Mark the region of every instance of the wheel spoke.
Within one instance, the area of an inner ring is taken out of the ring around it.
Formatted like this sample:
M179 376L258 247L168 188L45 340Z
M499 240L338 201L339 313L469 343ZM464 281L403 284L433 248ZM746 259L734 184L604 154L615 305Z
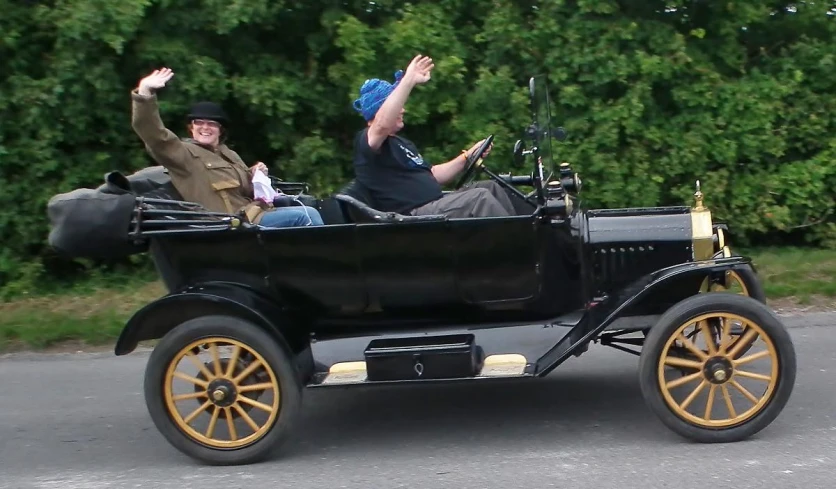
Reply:
M216 343L211 343L209 348L212 356L213 362L213 366L215 373L216 378L222 375L221 369L221 365L217 345Z
M261 361L257 360L252 363L243 371L237 376L232 380L236 385L240 383L242 379L246 378L262 365Z
M225 377L231 379L234 372L235 367L239 358L241 350L240 346L236 345L230 358L226 373L225 372Z
M216 406L213 411L212 417L209 423L205 436L208 438L213 438L214 430L216 426L221 409Z
M699 328L705 338L706 343L709 356L713 356L717 353L717 348L714 342L714 339L708 326L708 321L704 320L700 321Z
M734 375L763 381L769 382L773 379L769 376L755 373L741 370L735 370Z
M184 422L187 424L191 423L199 414L206 410L210 406L212 405L211 401L207 400L207 401L185 418L184 417Z
M259 427L258 425L238 403L234 403L232 407L234 408L250 427L254 433L258 431Z
M755 340L758 335L757 331L754 329L749 329L734 345L732 349L727 353L727 358L734 359L746 345L751 344Z
M699 349L688 339L684 335L680 333L677 338L683 345L685 347L701 360L705 361L709 357L706 353Z
M268 413L274 412L272 406L267 405L257 401L251 399L245 396L240 396L239 394L237 401L246 403L254 407L256 407Z
M236 429L234 423L234 421L230 407L225 407L224 410L230 436L230 441L236 441L238 438Z
M712 384L710 387L707 400L704 418L710 422L712 410L714 404L715 396L716 385Z
M700 371L693 374L668 382L665 387L670 390L698 379L702 377L702 372Z
M260 390L265 390L273 388L273 384L268 382L266 383L261 383L257 384L245 385L238 387L238 392L243 393Z
M674 357L668 356L663 363L667 366L675 367L688 368L700 370L703 364L699 362L678 357Z
M190 352L186 354L190 361L195 365L208 381L210 381L215 378L211 373L206 367L197 357L197 356Z
M727 408L729 412L731 418L736 418L737 415L735 410L730 396L726 385L724 383L721 387Z
M765 357L767 357L771 354L768 350L764 350L749 356L733 361L736 367Z
M208 382L195 378L178 371L174 372L173 376L178 378L189 382L204 388L208 387Z
M731 322L726 318L720 318L722 325L720 344L718 351L718 355L724 355L728 346L732 343L733 339L731 336Z
M733 378L729 383L737 389L754 404L758 403L759 399L752 394L735 380Z
M703 380L697 387L683 402L680 406L681 409L686 410L687 408L705 387L709 381Z
M206 391L198 391L196 392L192 392L190 393L177 395L173 396L173 401L177 402L185 400L196 399L202 397L206 397L207 395Z

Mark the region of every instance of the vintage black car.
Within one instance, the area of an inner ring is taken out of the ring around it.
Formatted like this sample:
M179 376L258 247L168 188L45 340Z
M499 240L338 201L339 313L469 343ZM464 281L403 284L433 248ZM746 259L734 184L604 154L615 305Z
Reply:
M697 442L729 442L744 439L764 429L779 415L790 397L796 374L794 347L781 321L765 304L764 292L749 259L730 252L726 225L714 222L697 183L694 205L648 208L584 209L579 198L582 181L568 164L552 165L552 139L562 139L563 129L550 127L548 90L542 77L530 79L533 122L513 150L518 163L528 161L532 172L522 176L499 175L486 168L480 156L493 137L468 164L459 186L483 174L505 186L518 205L518 216L454 220L441 216L413 217L378 211L367 194L353 181L336 195L319 198L302 195L325 216L325 226L272 229L249 225L236 216L205 212L198 205L180 201L174 189L127 193L131 220L124 239L131 252L149 251L169 293L139 310L125 326L115 348L116 356L132 353L141 341L158 340L146 366L145 389L147 406L154 423L171 444L189 456L208 464L245 464L261 459L288 436L300 413L304 390L314 388L543 377L572 357L580 356L593 344L608 345L639 356L638 371L642 393L650 409L674 432ZM290 192L291 184L275 181L276 186Z

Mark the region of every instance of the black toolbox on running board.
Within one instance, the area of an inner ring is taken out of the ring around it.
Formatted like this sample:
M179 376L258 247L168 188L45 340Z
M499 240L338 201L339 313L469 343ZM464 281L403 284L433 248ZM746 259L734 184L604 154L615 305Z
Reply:
M474 336L470 334L460 334L456 335L429 336L377 339L371 341L365 351L368 381L415 380L472 377L478 374L484 361L482 349L474 343Z

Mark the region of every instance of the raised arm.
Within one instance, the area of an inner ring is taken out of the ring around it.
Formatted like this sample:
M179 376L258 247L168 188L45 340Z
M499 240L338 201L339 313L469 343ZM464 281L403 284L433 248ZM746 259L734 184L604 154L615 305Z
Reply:
M368 143L371 149L376 151L390 134L396 133L398 120L406 102L412 90L416 85L425 83L430 80L432 70L434 66L432 59L422 55L417 55L412 60L406 70L399 84L387 98L378 111L368 131Z
M167 68L155 71L141 80L135 90L131 92L132 104L132 127L145 144L150 154L159 164L164 166L173 172L182 173L187 173L186 165L189 155L188 151L178 136L165 127L160 116L156 91L165 86L166 82L173 77L173 72Z

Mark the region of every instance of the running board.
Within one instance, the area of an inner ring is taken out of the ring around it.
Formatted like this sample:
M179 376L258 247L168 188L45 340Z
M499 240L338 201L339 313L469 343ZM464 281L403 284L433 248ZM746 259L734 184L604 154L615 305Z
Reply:
M396 334L373 334L311 341L312 369L306 387L385 384L412 382L433 382L530 377L535 376L538 360L578 327L578 321L562 321L557 322L482 329L452 328L440 331L414 330L401 330Z
M369 380L367 361L344 362L336 363L326 372L317 374L307 387L315 387L383 384L409 382L434 382L506 378L533 377L532 366L522 354L498 354L487 356L482 363L480 371L473 376L447 378L374 380Z

